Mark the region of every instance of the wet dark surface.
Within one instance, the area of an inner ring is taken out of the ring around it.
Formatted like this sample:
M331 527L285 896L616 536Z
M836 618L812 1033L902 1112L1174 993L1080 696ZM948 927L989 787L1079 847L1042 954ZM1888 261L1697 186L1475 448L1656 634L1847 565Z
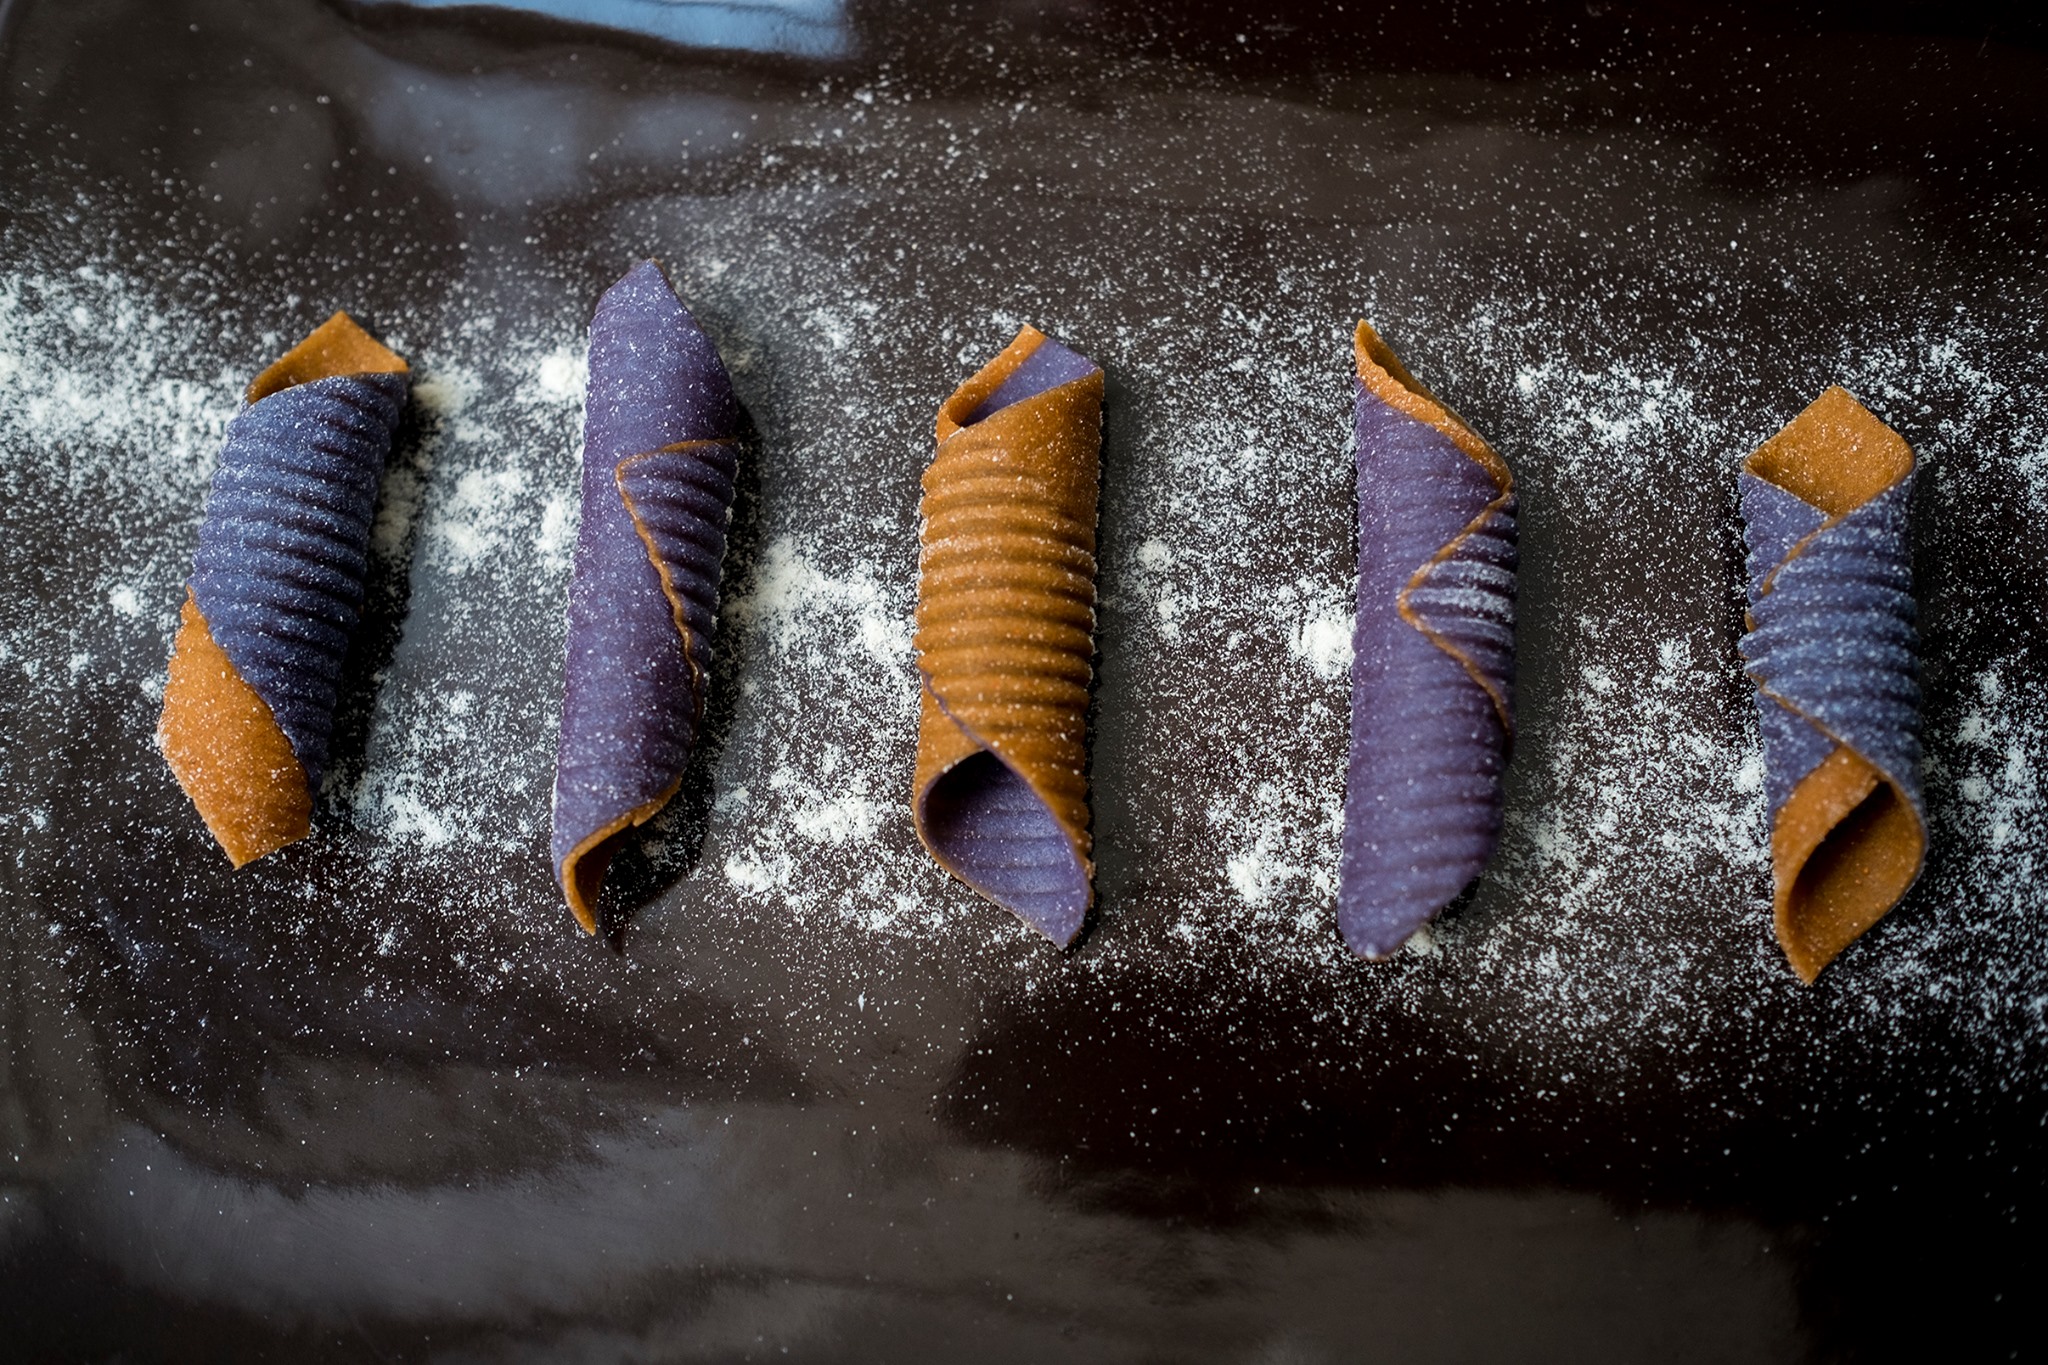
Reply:
M2034 28L1960 6L1712 11L1676 4L1390 10L1033 5L831 9L843 56L688 50L521 17L320 4L15 2L0 10L0 715L0 803L10 830L0 985L0 1359L896 1360L2007 1359L2040 1354L2048 959L2048 741L2042 600L2048 62ZM910 610L917 486L937 402L1030 320L1108 371L1094 768L1100 909L1064 956L929 869L909 831ZM1515 465L1522 497L1521 716L1501 854L1423 954L1362 965L1335 945L1326 805L1341 795L1344 681L1307 665L1302 624L1350 588L1349 328L1361 313ZM1916 550L1926 644L1933 860L1919 888L1807 991L1770 944L1753 719L1734 651L1742 604L1732 471L1743 453L1839 379L1921 450ZM716 339L755 428L741 471L707 740L671 816L614 871L611 941L578 936L550 886L544 818L561 655L560 500L575 488L575 343L603 286L651 253ZM149 747L155 700L219 427L246 377L338 306L409 354L421 381L384 490L388 509L315 837L232 876Z

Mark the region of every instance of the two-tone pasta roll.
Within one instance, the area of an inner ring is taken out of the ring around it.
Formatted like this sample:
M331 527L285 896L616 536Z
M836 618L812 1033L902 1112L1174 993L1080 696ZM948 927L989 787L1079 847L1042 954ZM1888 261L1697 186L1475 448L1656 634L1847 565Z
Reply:
M1832 387L1745 461L1739 481L1748 560L1749 630L1742 643L1745 670L1757 686L1771 820L1775 932L1793 970L1807 983L1902 897L1920 873L1927 838L1919 781L1919 697L1908 525L1915 458L1906 442L1841 388Z
M568 604L565 680L552 815L552 858L570 909L585 931L596 932L596 898L624 834L655 815L678 789L695 743L707 692L719 580L737 462L741 415L726 368L655 262L646 260L603 294L591 323L582 479L582 515Z
M1490 446L1416 381L1369 325L1357 327L1355 429L1360 534L1350 742L1337 912L1341 934L1356 952L1371 959L1391 955L1477 876L1496 843L1501 823L1502 775L1512 734L1513 620L1517 563L1515 500L1511 471Z
M923 477L921 552L915 642L923 687L912 808L919 837L941 866L1060 945L1074 940L1093 898L1086 728L1093 650L1095 555L1103 372L1090 361L1027 326L1003 352L952 394L938 410L936 454Z
M369 537L381 475L409 389L407 365L342 313L337 313L253 380L229 429L211 486L171 659L157 736L170 767L216 840L237 868L306 835L332 737L338 679L361 609Z

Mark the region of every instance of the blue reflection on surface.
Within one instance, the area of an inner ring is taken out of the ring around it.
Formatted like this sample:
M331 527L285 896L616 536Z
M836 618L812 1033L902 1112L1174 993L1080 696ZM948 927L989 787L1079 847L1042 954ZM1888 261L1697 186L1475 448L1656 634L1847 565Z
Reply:
M681 45L824 57L845 56L851 46L842 0L748 0L744 3L726 3L721 0L503 0L494 7L515 9L580 23L636 32ZM478 7L475 0L367 0L373 4L405 4L423 8Z

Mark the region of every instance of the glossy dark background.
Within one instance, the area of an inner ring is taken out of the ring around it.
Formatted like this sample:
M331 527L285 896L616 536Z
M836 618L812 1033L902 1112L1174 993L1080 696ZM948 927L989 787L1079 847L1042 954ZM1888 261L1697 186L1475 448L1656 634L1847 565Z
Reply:
M1580 633L1575 611L1711 641L1710 684L1676 705L1732 753L1747 739L1729 482L1714 475L1835 376L1832 358L1966 307L1992 320L1971 363L2040 376L2048 68L2040 26L1967 5L1702 8L1684 4L1173 7L1088 3L817 7L798 53L683 50L526 17L316 4L13 2L0 9L0 269L53 281L71 261L123 264L188 331L156 362L221 402L287 338L341 303L424 358L485 354L464 318L569 337L634 254L661 254L727 354L758 432L727 575L743 595L791 532L907 611L917 473L936 400L1029 316L1107 366L1104 606L1094 752L1102 909L1065 959L934 878L916 892L949 912L929 933L875 933L737 897L717 877L746 822L714 797L814 753L761 630L725 638L713 738L659 854L626 867L611 943L579 941L550 897L540 799L559 649L560 573L451 578L413 541L381 559L337 753L355 750L310 842L231 878L149 750L150 700L198 505L97 491L102 452L51 450L14 425L0 562L8 638L31 659L97 658L61 688L6 661L0 783L11 839L0 972L0 1359L897 1360L2007 1359L2040 1353L2048 941L2031 862L1948 837L1909 903L1807 993L1773 960L1754 866L1594 838L1579 887L1537 875L1540 813L1569 794L1580 662L1648 688L1654 668L1622 633ZM1524 717L1502 865L1447 922L1438 954L1375 967L1273 945L1334 931L1299 885L1305 927L1174 936L1163 907L1222 904L1202 808L1309 754L1328 771L1342 750L1341 685L1285 679L1258 602L1303 572L1343 583L1345 330L1366 305L1422 372L1519 464L1525 496ZM1940 464L1919 509L1938 829L1955 828L1968 678L2041 679L2040 515L1999 420L1956 447L1936 382L1882 410ZM1270 488L1271 535L1233 548L1245 601L1159 636L1128 548L1166 517L1197 541L1209 507L1161 513L1208 352L1265 316L1273 363L1337 380L1245 400L1308 471ZM1664 427L1674 472L1585 501L1589 474L1553 452L1475 320L1518 289L1555 336L1528 365L1689 354L1721 448ZM481 840L414 848L362 814L403 709L454 676L474 694ZM89 613L96 572L141 545L149 608L126 635ZM449 497L447 408L417 417L394 461L433 498ZM858 842L797 853L847 905L870 894ZM490 442L574 449L571 407L527 430L482 399ZM907 778L907 734L875 732L878 791ZM817 342L812 304L851 301L853 341ZM907 826L867 836L912 866ZM2022 766L2048 763L2038 728L2014 741ZM2015 430L2041 390L2004 390ZM1573 895L1573 938L1543 936Z

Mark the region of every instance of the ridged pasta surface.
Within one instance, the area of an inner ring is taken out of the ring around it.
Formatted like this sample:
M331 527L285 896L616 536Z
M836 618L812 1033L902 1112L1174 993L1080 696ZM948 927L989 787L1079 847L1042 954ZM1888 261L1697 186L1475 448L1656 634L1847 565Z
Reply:
M283 390L244 409L231 423L207 504L190 584L197 607L235 668L271 709L316 788L327 764L340 671L360 616L369 537L382 470L405 399L407 378L396 373L324 378Z
M1927 838L1919 779L1919 685L1908 520L1914 478L1910 448L1844 391L1832 388L1748 460L1740 479L1748 564L1750 629L1742 643L1745 670L1756 684L1773 838L1774 922L1789 962L1808 981L1890 909L1917 878Z
M211 831L237 866L304 836L329 752L340 675L360 614L368 542L382 471L407 396L405 363L339 313L258 377L229 429L210 489L159 726L159 740L172 767Z
M720 574L738 454L739 410L722 362L655 264L644 261L605 293L592 320L580 526L568 607L565 684L553 809L552 851L559 883L579 924L595 932L597 896L621 837L659 811L680 784L694 747L709 683Z
M1092 675L1096 528L1102 374L1094 365L1028 327L1002 355L958 390L940 410L938 450L924 476L916 644L922 692L913 810L920 838L946 868L1062 945L1079 933L1091 899L1086 717Z
M1355 952L1374 958L1390 955L1477 876L1499 838L1502 780L1511 733L1517 552L1512 485L1505 464L1407 374L1368 327L1360 324L1355 424L1360 530L1352 689L1352 717L1338 901L1339 930Z

